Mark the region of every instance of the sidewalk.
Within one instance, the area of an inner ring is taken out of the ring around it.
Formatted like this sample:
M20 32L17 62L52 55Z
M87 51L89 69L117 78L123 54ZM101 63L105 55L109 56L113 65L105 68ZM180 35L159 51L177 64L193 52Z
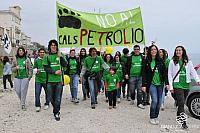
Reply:
M0 133L6 132L7 133L68 133L148 133L171 132L179 132L184 131L179 128L177 123L175 119L176 114L176 110L173 106L173 101L170 96L167 98L165 111L160 111L160 125L153 125L149 124L149 105L144 110L137 108L136 104L134 105L129 105L129 102L124 99L122 99L121 103L117 105L117 109L109 110L103 94L99 94L98 101L99 103L94 111L90 107L90 99L86 101L81 101L77 106L70 102L70 97L69 88L65 87L63 94L61 112L61 121L55 121L52 112L52 107L47 110L41 110L41 112L35 112L34 99L34 80L32 79L30 83L29 88L27 99L27 111L22 111L17 96L14 91L10 92L0 92ZM189 116L188 121L189 130L183 132L192 132L197 133L200 129L200 121ZM81 100L82 98L81 85L79 88L79 96ZM44 90L42 93L42 105L44 102ZM187 113L189 115L188 110Z

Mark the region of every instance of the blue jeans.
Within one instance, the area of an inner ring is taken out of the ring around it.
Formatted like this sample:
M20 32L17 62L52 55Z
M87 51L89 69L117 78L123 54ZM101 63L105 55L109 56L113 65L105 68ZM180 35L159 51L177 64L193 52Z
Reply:
M135 100L135 96L136 92L135 94L136 90L137 90L137 105L142 104L142 99L143 95L141 87L142 85L142 77L140 76L132 76L134 77L130 77L128 85L129 87L128 86L130 93L132 101L133 100Z
M152 84L151 84L150 88L149 92L150 90L151 101L152 99L150 109L150 119L158 118L159 113L161 104L162 102L163 86L163 85L156 86Z
M75 99L77 98L78 90L79 76L76 74L72 75L70 75L70 86L71 96L74 100Z
M44 88L45 94L45 101L46 99L45 105L49 105L50 100L49 99L48 93L46 85L46 83L39 83L35 82L35 106L37 107L41 107L40 98L42 87Z
M119 85L120 83L120 88L117 89L117 98L121 98L121 85L122 83L120 81Z
M62 97L63 87L61 82L57 82L59 83L48 83L47 85L48 95L50 96L50 100L53 107L53 111L54 115L58 113L59 113L60 109L61 101Z
M96 79L92 79L89 77L88 76L88 80L90 91L91 101L91 105L96 103L97 102L98 88L98 81Z

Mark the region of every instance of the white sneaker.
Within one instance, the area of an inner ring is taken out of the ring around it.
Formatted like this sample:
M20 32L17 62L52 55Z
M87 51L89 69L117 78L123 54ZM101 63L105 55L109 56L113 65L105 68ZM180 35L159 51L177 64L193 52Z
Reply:
M131 100L130 105L134 105L134 100Z
M150 123L153 125L157 125L156 120L154 119L150 119Z
M75 97L74 103L79 103L79 100L76 98Z
M36 112L40 112L41 107L40 109L40 107L36 107Z
M47 110L49 107L49 105L45 105L44 108L44 110Z
M145 107L141 104L137 105L138 108L145 109Z
M155 118L155 123L158 124L159 124L159 119L157 118Z
M120 98L117 98L117 102L120 103Z

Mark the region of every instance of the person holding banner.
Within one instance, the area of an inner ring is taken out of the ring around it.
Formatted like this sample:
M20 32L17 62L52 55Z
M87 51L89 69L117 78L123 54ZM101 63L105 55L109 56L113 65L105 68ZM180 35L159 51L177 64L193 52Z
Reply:
M46 71L47 75L47 86L48 94L50 98L51 103L53 107L53 113L56 121L59 121L60 119L60 108L62 96L64 82L63 81L63 72L64 72L63 68L67 66L67 62L65 59L65 55L60 52L58 48L58 42L55 40L50 40L48 46L48 50L49 52L50 53L45 55L43 60L44 70Z
M19 47L17 51L17 53L14 59L13 60L13 65L12 70L15 74L14 83L14 88L19 98L21 103L21 107L23 111L26 111L26 105L25 107L26 102L26 98L29 84L29 82L32 77L33 70L32 67L30 59L26 57L26 52L24 48L23 47Z
M33 72L35 75L35 102L36 112L39 112L41 109L40 97L42 89L42 86L45 92L45 99L44 110L47 110L49 107L49 102L50 102L47 89L46 82L46 72L44 71L43 60L45 54L45 50L44 48L40 48L38 51L39 58L35 59L33 68Z
M159 123L158 117L162 101L162 98L164 83L168 89L169 88L169 84L168 81L166 68L164 63L162 59L160 59L158 49L156 45L151 45L149 48L147 55L147 57L144 63L144 65L142 71L142 90L145 91L146 91L147 88L149 88L149 90L151 98L150 115L150 123L154 125L160 124Z
M71 98L71 102L76 103L74 104L79 103L78 96L77 97L78 93L78 86L79 82L80 66L79 60L76 58L75 53L75 49L71 49L70 52L69 58L67 60L68 64L67 65L67 70L66 72L68 76L69 74L70 80L70 84Z
M89 49L89 56L85 59L83 68L82 68L80 76L81 80L82 83L83 81L83 76L84 74L86 79L87 77L88 81L90 90L91 100L91 108L94 109L95 109L95 104L99 103L97 102L98 86L98 85L101 79L100 78L100 71L102 66L105 70L109 71L109 67L103 60L100 56L97 56L97 51L94 47Z

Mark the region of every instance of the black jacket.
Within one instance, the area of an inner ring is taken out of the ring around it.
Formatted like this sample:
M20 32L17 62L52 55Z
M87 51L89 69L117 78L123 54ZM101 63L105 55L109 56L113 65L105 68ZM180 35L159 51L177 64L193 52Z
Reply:
M148 59L147 58L144 62L144 66L142 70L142 87L147 87L147 90L150 86L154 75L152 68L151 70L151 61ZM163 60L161 59L159 59L155 61L159 74L161 82L162 83L166 85L169 85L167 73L167 69L166 68Z
M132 57L134 56L133 52L132 55L128 57L127 63L126 66L126 71L125 71L127 75L130 75L131 65L132 67L131 63L132 65ZM141 56L142 60L142 70L143 68L143 67L145 60L144 56L141 54L137 56Z

